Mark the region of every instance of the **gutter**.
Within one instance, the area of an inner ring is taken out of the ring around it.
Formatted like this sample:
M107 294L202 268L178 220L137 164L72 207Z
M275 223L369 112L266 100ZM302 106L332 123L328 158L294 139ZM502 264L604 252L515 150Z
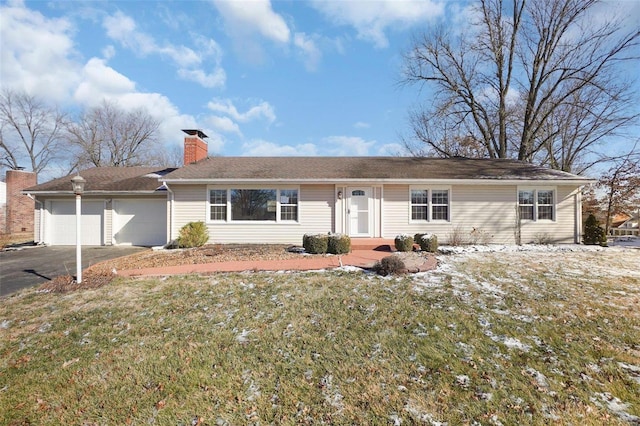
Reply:
M333 184L335 185L349 183L378 183L401 184L415 184L478 185L518 185L522 186L546 184L547 185L577 185L582 186L588 184L597 182L597 180L585 178L581 179L492 179L488 178L468 179L418 179L414 178L408 179L374 178L356 178L306 179L281 179L277 178L265 179L249 179L227 178L221 179L212 178L208 179L172 179L163 181L163 183L180 184L206 184L210 185L223 184L253 184L257 183L284 184Z

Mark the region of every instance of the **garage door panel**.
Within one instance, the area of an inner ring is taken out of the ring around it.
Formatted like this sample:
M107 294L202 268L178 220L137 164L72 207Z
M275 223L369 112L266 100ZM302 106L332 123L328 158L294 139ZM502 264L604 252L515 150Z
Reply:
M49 220L50 225L49 230L50 239L49 243L53 245L76 245L76 206L75 201L57 200L51 202ZM87 201L83 200L81 204L81 240L82 245L103 245L104 213L104 201Z
M166 200L162 199L155 200L114 200L114 217L113 221L114 235L114 244L127 244L145 246L156 246L166 244L167 217L166 212Z

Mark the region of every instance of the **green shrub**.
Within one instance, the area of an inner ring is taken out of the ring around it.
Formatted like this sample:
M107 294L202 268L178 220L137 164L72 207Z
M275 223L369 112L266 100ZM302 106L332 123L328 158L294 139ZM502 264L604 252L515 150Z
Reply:
M351 240L349 236L342 234L331 234L328 236L327 251L328 253L337 254L342 254L349 253L351 249Z
M376 273L383 276L392 275L396 275L406 273L407 269L403 261L399 257L395 255L391 255L383 258L380 261L376 262L373 268Z
M208 241L209 237L207 228L204 222L200 221L198 222L189 222L180 229L178 240L178 246L184 248L200 247Z
M322 254L327 252L328 248L328 241L329 239L327 234L305 234L303 237L303 246L306 252L312 254Z
M419 233L414 236L414 241L420 245L422 251L434 253L438 251L438 242L436 234L425 234Z
M606 245L607 240L604 229L601 227L599 222L595 216L591 212L585 222L584 228L583 243L586 245Z
M414 239L412 236L405 234L400 234L395 237L394 242L395 247L397 251L406 252L413 250Z

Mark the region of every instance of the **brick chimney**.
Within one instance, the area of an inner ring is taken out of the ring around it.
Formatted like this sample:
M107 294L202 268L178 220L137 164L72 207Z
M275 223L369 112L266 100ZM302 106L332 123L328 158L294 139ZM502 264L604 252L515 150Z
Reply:
M181 130L186 134L184 141L184 164L185 166L195 162L199 161L208 157L208 145L203 139L209 137L200 130L192 129Z
M6 230L8 234L12 234L28 232L33 233L34 227L34 214L35 202L26 195L22 195L21 191L26 188L33 186L37 184L37 177L36 173L19 170L8 170L6 173L6 196L7 200L6 213Z

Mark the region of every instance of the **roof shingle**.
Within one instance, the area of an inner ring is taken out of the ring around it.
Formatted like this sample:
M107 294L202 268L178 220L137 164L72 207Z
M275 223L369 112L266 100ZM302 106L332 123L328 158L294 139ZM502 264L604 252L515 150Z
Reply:
M127 192L146 192L155 191L160 185L158 178L177 169L173 168L153 167L95 167L78 172L86 181L85 188L85 192L118 192L122 191ZM25 189L24 192L72 192L70 180L76 174L56 179Z
M167 181L196 180L290 180L294 181L367 179L378 180L399 180L432 179L457 180L465 179L530 180L590 180L580 176L519 161L502 159L436 158L396 157L211 157L173 171L165 176Z

